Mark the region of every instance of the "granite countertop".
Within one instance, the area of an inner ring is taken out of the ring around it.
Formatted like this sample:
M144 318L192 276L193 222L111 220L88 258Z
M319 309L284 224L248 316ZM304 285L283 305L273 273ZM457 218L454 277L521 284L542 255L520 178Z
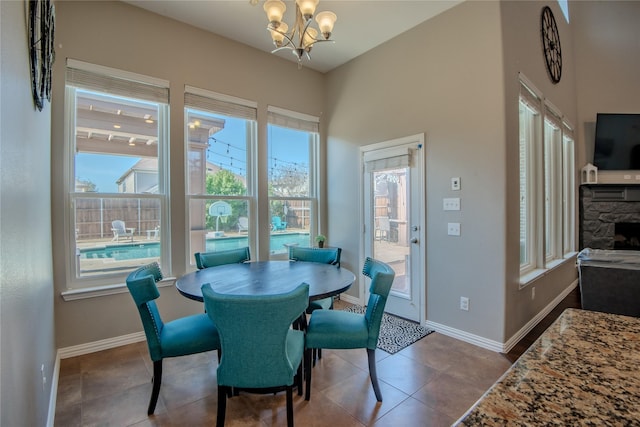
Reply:
M512 425L531 426L553 425L570 426L586 425L603 426L640 426L640 318L630 317L576 309L566 309L561 315L515 363L455 425L468 426Z

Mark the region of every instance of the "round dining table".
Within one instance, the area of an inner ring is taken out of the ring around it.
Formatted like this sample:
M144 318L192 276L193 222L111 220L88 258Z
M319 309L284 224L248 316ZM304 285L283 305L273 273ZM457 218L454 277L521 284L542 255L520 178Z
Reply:
M209 283L216 292L231 295L272 295L285 293L294 289L303 282L309 284L309 301L321 299L337 295L347 290L355 280L355 274L344 268L328 264L298 261L259 261L253 262L228 264L207 268L186 274L175 281L179 292L185 297L202 302L203 298L201 288L203 284Z

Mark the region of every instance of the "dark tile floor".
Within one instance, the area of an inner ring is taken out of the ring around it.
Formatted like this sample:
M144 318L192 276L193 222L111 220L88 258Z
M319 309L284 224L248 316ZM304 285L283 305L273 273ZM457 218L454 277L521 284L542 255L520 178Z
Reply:
M384 401L377 404L368 376L366 350L324 350L322 358L313 370L312 393L309 403L294 393L294 417L297 425L342 427L355 426L448 426L456 420L507 370L523 349L503 355L437 333L433 333L394 355L376 350L378 373ZM165 360L162 389L155 415L148 417L146 411L151 390L152 366L145 343L143 342L62 360L59 378L55 426L202 426L215 424L217 401L216 371L217 357L215 352ZM285 393L263 395L243 394L228 400L226 426L286 426Z

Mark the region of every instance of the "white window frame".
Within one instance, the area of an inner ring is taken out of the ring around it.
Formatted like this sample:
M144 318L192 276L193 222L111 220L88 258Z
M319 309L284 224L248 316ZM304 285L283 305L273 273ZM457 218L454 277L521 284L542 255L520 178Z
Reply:
M544 220L545 228L545 265L562 257L562 194L562 131L561 118L556 115L555 108L545 100L544 130L543 137L544 141L545 177L545 216Z
M536 253L539 244L536 238L535 230L539 229L538 224L540 216L537 212L537 195L539 191L539 174L535 172L539 167L540 161L538 153L540 152L541 138L540 132L541 114L539 106L539 98L533 96L527 87L522 87L519 104L519 108L525 108L526 121L519 126L527 126L523 131L522 127L519 132L520 144L520 167L526 168L525 176L526 182L521 188L520 200L524 200L526 211L520 215L520 228L525 227L524 242L520 242L521 250L523 246L528 255L520 267L521 275L534 270L537 266L537 261L539 257Z
M521 185L520 199L524 200L525 212L520 213L520 227L524 229L524 241L519 245L527 251L528 258L520 261L520 287L524 286L535 277L547 270L554 267L575 253L575 155L572 128L563 117L561 112L548 100L544 99L542 93L524 76L520 74L520 85L519 108L526 108L525 120L520 116L520 137L526 140L520 142L520 168L526 168L524 174L526 185Z
M309 219L310 217L310 242L312 246L316 236L319 232L319 149L320 145L319 124L319 117L292 111L270 105L267 109L267 128L271 125L309 132L309 195L305 197L287 196L269 196L269 207L272 200L301 200L309 202L310 208ZM271 258L275 259L288 257L288 254L273 254L269 251ZM267 136L267 146L270 143Z
M192 200L240 200L247 201L250 225L248 235L249 247L252 254L258 254L256 243L257 239L256 234L258 229L256 225L257 211L257 184L256 180L257 174L257 130L257 102L243 99L191 86L185 86L184 129L184 138L185 162L188 162L189 143L187 121L187 110L196 110L247 119L247 159L246 194L242 196L226 196L206 194L192 194L189 190L189 168L187 163L185 167L185 195L186 201L185 206L186 212L185 231L188 238L186 244L186 266L195 266L194 255L191 250L191 239L192 233L189 222L189 212Z
M79 277L75 239L75 200L91 198L130 199L155 199L159 201L161 220L160 226L161 242L161 252L160 263L167 277L171 274L169 188L169 163L168 159L169 111L169 82L164 80L103 66L67 59L67 81L65 85L65 161L64 170L67 186L65 193L65 219L66 259L68 290L62 293L66 301L84 297L78 295L95 296L113 293L122 287L129 272L107 273L90 277ZM158 102L158 194L124 193L88 193L75 191L76 93L80 89L147 101Z
M563 184L563 205L562 209L563 239L563 254L565 258L572 256L576 251L576 188L575 165L575 142L573 134L573 127L566 119L563 123L563 140L562 144L563 174L562 178Z

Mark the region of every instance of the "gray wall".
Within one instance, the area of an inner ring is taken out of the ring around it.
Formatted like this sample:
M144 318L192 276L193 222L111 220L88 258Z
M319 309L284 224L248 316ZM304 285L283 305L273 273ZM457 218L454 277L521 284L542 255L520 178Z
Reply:
M518 73L522 72L543 94L545 98L558 108L573 126L577 127L575 76L576 70L573 52L573 39L570 25L566 21L556 2L522 1L501 2L501 14L505 80L505 103L507 146L506 158L507 168L506 180L503 184L507 189L506 259L505 294L505 304L503 308L506 314L504 337L508 339L521 329L524 325L556 298L568 285L578 278L573 258L546 273L519 290L519 127L518 104L519 90ZM560 36L562 52L562 78L558 84L553 84L548 76L541 45L540 24L541 9L546 5L550 6L554 14ZM580 147L582 143L577 132L574 133L576 147ZM535 299L532 301L532 287L535 287Z
M55 358L54 334L50 191L50 134L51 112L48 102L41 113L36 110L32 101L26 26L25 1L0 1L0 40L2 56L0 63L0 331L1 388L0 393L0 425L5 426L42 426L46 424ZM47 382L43 388L41 369L43 364Z
M120 2L83 1L58 3L56 28L57 62L53 85L54 91L52 136L53 146L53 225L55 288L56 295L67 289L68 283L64 267L69 227L64 222L64 185L63 166L65 162L64 119L64 69L66 57L146 75L170 81L171 198L172 248L172 266L163 266L163 273L180 277L188 267L185 253L187 230L185 212L183 92L185 84L258 102L259 138L259 161L266 163L266 105L271 105L321 117L324 109L323 75L306 68L298 70L296 64L209 33ZM120 336L142 330L139 317L129 293L66 302L61 298L56 298L56 337L58 347L62 348ZM172 287L161 289L160 308L166 320L202 311L202 304L184 298ZM267 194L266 174L259 179L259 193ZM265 199L259 208L268 219L268 205ZM261 238L268 241L269 230L264 228ZM268 252L251 255L267 259Z
M358 253L359 227L353 227L359 208L359 171L357 167L360 146L425 132L427 209L426 216L426 308L428 320L498 341L503 340L505 269L505 126L503 74L499 2L467 2L453 8L407 32L330 73L327 79L328 106L328 159L328 188L341 188L329 193L329 232L333 243L344 248L344 253ZM458 239L447 236L446 225L453 220L453 213L442 211L442 198L455 196L450 190L450 177L460 176L462 184L459 194L463 207L459 215L462 233ZM470 297L471 308L467 313L458 309L460 296ZM346 211L354 221L344 221Z
M595 122L597 113L640 113L640 24L640 1L604 1L590 2L572 1L570 5L574 22L575 54L576 62L578 118L576 125L580 136L580 140L584 141L583 149L578 154L577 161L579 169L593 160L593 147L595 136ZM607 178L612 182L625 182L620 173L599 171L599 179Z

